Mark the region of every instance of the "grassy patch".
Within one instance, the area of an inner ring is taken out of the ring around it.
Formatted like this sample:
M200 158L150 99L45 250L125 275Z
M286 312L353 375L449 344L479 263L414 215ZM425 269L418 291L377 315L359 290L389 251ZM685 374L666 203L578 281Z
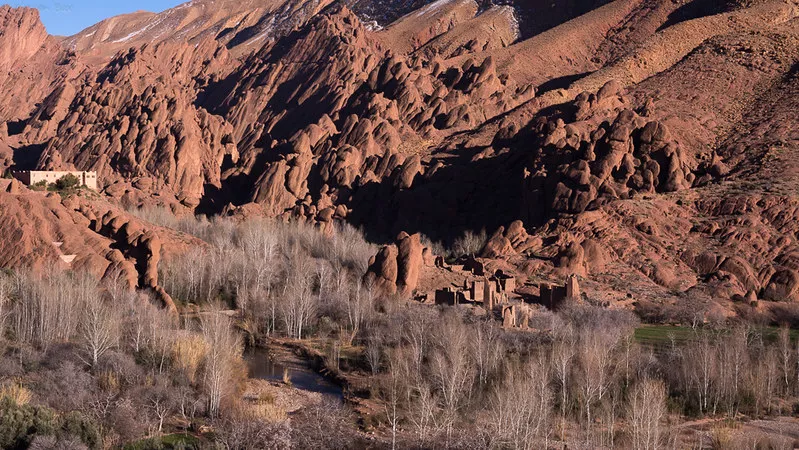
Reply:
M157 438L150 438L141 440L124 446L124 450L155 450L184 449L189 450L201 448L200 441L197 437L183 433L176 433Z
M689 327L685 327L665 325L645 325L636 329L634 335L636 341L642 344L658 346L671 343L672 339L676 342L684 342L690 339L694 336L695 330Z
M685 327L666 325L643 325L635 330L634 337L637 342L644 345L659 347L671 344L672 340L676 343L684 343L694 338L697 334L717 332L720 339L730 331L726 330L719 332L716 330L701 328L693 329L689 327ZM751 327L751 332L756 334L760 333L766 342L773 343L777 341L780 330L778 327ZM797 342L799 339L799 330L795 329L790 329L789 334L792 342Z

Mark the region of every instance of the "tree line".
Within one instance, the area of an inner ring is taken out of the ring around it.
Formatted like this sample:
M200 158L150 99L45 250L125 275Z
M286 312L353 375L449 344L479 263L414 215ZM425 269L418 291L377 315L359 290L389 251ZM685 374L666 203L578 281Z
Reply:
M324 233L309 225L258 220L183 218L164 215L151 220L201 238L206 244L186 254L162 261L159 271L162 284L185 312L178 318L154 306L146 293L127 290L116 276L99 281L88 275L51 268L38 272L19 270L0 274L0 342L4 363L0 367L0 440L15 448L115 448L135 443L141 448L161 448L163 434L179 429L193 432L208 424L216 431L205 445L218 448L384 448L501 448L524 449L568 446L652 449L682 447L679 423L702 417L736 419L791 414L799 394L799 349L788 328L772 330L741 323L696 328L686 340L668 339L656 346L642 345L634 338L641 321L631 312L575 304L556 312L539 310L529 319L532 331L504 330L498 321L469 309L412 304L381 295L362 281L370 257L377 251L357 230L344 226ZM259 414L241 404L247 372L241 356L245 345L256 345L274 337L330 343L324 359L330 371L368 379L356 394L373 405L372 414L357 416L348 405L331 401L307 406L291 416ZM788 444L753 435L742 446L780 447ZM38 418L49 415L39 436L27 434Z

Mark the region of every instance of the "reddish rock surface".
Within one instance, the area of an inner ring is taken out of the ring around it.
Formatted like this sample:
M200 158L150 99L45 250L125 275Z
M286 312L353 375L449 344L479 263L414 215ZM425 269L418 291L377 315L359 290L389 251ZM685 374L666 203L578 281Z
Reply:
M174 231L148 224L103 201L74 196L63 199L57 193L33 192L14 180L0 180L0 232L5 238L0 241L0 267L43 269L51 265L87 272L98 278L119 277L127 282L129 286L152 290L165 306L174 310L175 305L158 283L158 264L161 256L185 252L193 246L202 245L200 241L181 235Z
M424 268L425 262L423 256L425 251L430 252L430 250L424 247L421 242L420 234L409 235L402 231L396 239L396 243L384 246L372 260L365 278L367 283L371 283L376 288L388 294L397 294L406 298L412 294L418 286L421 272Z
M586 279L584 293L600 302L631 306L634 301L674 304L690 297L704 308L736 298L799 301L799 251L796 247L796 189L799 5L779 0L715 3L625 0L572 2L553 11L547 2L393 1L308 2L300 0L194 2L157 14L141 13L111 18L63 41L47 35L34 9L0 7L0 168L97 170L106 207L71 207L11 183L3 183L5 230L22 238L8 243L0 265L37 264L39 254L56 254L42 242L63 240L65 248L106 248L109 241L121 245L115 252L75 250L75 263L100 273L117 266L141 287L159 289L154 265L173 239L124 217L120 207L166 205L176 211L290 218L312 222L329 231L336 221L348 221L387 245L373 260L368 277L382 290L407 296L417 288L432 257L423 248L421 235L449 244L466 231L486 230L489 238L481 253L507 270L560 280L571 273ZM27 228L20 212L29 210L39 227ZM58 227L79 227L70 238ZM545 11L547 20L529 20Z

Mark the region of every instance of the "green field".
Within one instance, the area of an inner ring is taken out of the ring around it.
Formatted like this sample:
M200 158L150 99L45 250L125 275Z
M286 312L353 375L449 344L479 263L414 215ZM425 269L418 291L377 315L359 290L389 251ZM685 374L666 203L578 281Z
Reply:
M201 443L197 437L183 433L175 433L160 437L144 439L124 446L123 450L165 450L176 449L191 450L201 448Z
M665 325L643 325L635 330L634 336L636 341L642 344L657 346L664 345L670 343L672 339L676 342L683 342L689 340L694 336L695 330L689 327L685 327Z
M685 327L668 325L643 325L635 330L634 337L638 343L646 345L660 347L669 344L672 340L676 343L685 342L692 339L697 334L716 331L703 328L694 329L689 327ZM776 341L779 331L779 327L753 327L752 331L761 333L766 341ZM799 339L799 330L791 328L790 333L791 339L794 343ZM719 336L725 335L725 331L720 331Z

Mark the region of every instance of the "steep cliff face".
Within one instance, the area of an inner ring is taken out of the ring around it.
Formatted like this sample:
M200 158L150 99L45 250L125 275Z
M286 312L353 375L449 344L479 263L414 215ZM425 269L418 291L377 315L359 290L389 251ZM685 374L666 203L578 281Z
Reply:
M38 11L31 8L13 8L5 5L0 8L0 26L5 31L0 37L0 68L7 70L11 65L31 59L50 38L40 21Z
M0 122L12 122L11 133L15 134L19 126L16 122L28 118L35 105L48 96L59 82L68 77L77 75L80 69L74 55L60 47L57 41L47 33L40 20L38 10L30 8L13 8L4 4L0 9Z

